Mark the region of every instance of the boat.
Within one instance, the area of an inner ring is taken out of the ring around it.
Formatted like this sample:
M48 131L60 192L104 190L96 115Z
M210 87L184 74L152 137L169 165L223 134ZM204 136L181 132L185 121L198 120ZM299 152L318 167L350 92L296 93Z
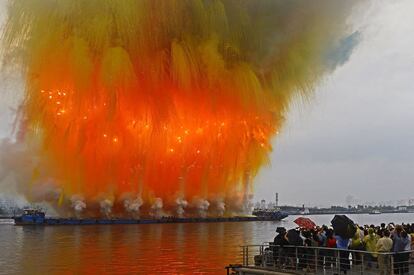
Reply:
M144 224L167 223L190 223L223 222L237 222L260 221L277 221L289 216L281 211L271 211L257 212L253 211L254 216L242 216L220 217L171 217L149 218L138 219L134 218L64 218L46 217L45 212L38 209L25 209L22 215L15 217L13 217L15 225L23 225L21 226L30 225L103 225L126 224Z
M13 217L15 224L22 225L42 224L44 224L46 220L44 212L38 209L24 209L24 211L22 215L18 217Z
M383 214L378 210L371 210L373 211L369 212L370 215Z
M301 211L300 212L301 215L310 215L310 210L307 208L306 208Z
M261 202L257 204L252 213L253 216L260 218L271 219L269 220L279 221L289 216L286 212L281 211L279 207L278 206L278 193L275 193L275 200L274 204L270 203L266 206L266 202L265 200L261 200Z
M289 216L288 215L288 214L284 212L277 208L272 209L260 208L255 208L252 213L255 217L262 218L267 218L271 220L279 221Z

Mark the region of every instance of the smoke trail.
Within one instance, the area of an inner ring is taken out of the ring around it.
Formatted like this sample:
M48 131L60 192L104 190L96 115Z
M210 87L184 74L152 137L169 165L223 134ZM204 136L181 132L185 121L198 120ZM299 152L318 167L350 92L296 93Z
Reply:
M185 208L187 207L188 203L187 201L180 197L178 197L175 202L176 202L177 208L176 210L178 217L183 217L185 212Z
M254 178L262 166L269 163L269 155L272 150L271 140L283 124L285 114L294 98L306 98L325 75L346 62L359 40L359 33L348 25L351 12L360 1L299 0L295 1L269 0L254 1L244 0L189 1L177 0L87 0L26 1L10 0L8 10L8 17L3 33L1 55L9 68L16 68L24 74L25 93L18 116L18 139L25 151L22 155L33 161L27 166L20 159L13 164L16 171L30 169L18 179L18 191L31 200L39 195L36 190L44 191L44 181L52 181L54 191L43 197L56 206L58 201L68 201L74 194L83 194L86 204L91 205L99 195L112 191L110 203L100 203L102 211L107 214L126 207L111 206L126 193L142 195L143 202L154 206L153 197L172 204L164 206L168 211L177 207L174 195L185 190L186 197L206 198L197 209L205 216L211 199L222 194L227 210L249 211L248 197L252 192ZM37 180L30 180L32 174L39 174ZM155 207L150 210L155 213L163 207ZM237 204L244 195L243 206ZM127 202L135 208L141 205Z
M217 211L217 215L219 216L223 216L226 210L226 205L222 198L217 198L214 203L215 205L215 207Z
M139 196L138 196L134 198L128 198L124 199L124 207L127 212L132 213L135 218L139 217L140 212L140 208L143 204L143 201L141 197Z
M27 194L30 187L26 184L31 181L32 170L34 167L34 158L32 154L28 154L27 146L25 144L14 142L7 138L0 140L0 186L3 193L14 194L21 192Z
M73 195L70 200L71 202L71 207L74 209L76 217L80 217L81 215L81 214L86 207L86 203L84 202L84 198L80 195Z
M193 204L197 210L200 217L206 217L210 204L206 199L198 198L194 198L193 200Z
M109 199L104 199L99 202L101 213L105 215L108 219L111 215L112 211L113 201Z
M163 202L161 198L155 198L153 203L151 207L151 215L157 218L163 217L162 216L162 214Z

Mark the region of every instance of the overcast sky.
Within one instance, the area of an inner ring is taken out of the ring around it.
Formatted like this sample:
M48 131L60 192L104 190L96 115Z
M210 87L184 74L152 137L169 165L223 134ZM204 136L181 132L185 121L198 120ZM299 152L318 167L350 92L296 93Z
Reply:
M271 157L272 165L263 169L256 180L255 199L273 200L275 192L279 192L280 203L285 204L327 205L332 204L345 204L345 196L350 195L357 201L387 201L414 198L414 49L414 0L394 0L392 1L375 1L371 7L363 12L363 16L357 22L363 38L347 63L339 68L316 89L314 97L308 102L294 104L287 116L286 124L274 141L275 149ZM4 72L0 79L0 137L5 136L10 132L10 123L13 113L8 109L15 105L18 99L13 90L20 89L17 76L5 78ZM0 20L4 15L4 0L0 0Z
M344 204L347 195L353 196L355 202L400 200L414 198L414 19L414 0L398 0L396 1L376 1L360 20L362 40L347 63L330 76L315 92L314 98L308 103L294 105L288 114L285 127L275 140L271 166L262 170L256 182L256 199L274 200L274 192L279 192L280 203L316 205Z

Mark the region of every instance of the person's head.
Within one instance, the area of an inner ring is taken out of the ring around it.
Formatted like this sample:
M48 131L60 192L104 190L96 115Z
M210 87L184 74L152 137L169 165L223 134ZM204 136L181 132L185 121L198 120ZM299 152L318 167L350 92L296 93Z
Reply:
M389 237L390 235L390 231L386 229L383 231L384 238L385 237Z
M374 228L371 228L371 226L368 230L368 234L371 235L375 234L374 233Z
M326 237L328 238L332 238L333 236L333 230L331 229L327 229L326 232Z
M385 223L381 223L381 228L385 228L386 224Z
M395 230L399 235L401 233L403 228L402 227L401 225L397 225L395 226Z
M305 238L310 238L311 237L311 233L308 231L303 231L303 233L302 233Z
M277 233L282 235L286 233L286 229L283 227L277 227L276 230Z

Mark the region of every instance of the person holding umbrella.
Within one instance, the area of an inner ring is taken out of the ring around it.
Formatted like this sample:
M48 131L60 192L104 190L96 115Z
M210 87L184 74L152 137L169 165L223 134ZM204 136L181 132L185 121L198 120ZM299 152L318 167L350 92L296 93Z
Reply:
M337 248L339 249L340 271L347 275L347 272L350 268L349 252L348 250L350 243L350 238L339 236L341 235L335 235Z
M335 215L331 222L334 229L336 241L337 248L341 249L339 250L340 263L340 271L346 274L350 268L349 253L348 249L350 244L350 240L356 233L356 227L353 221L344 215Z
M299 255L298 256L303 254L303 248L298 248L296 247L301 247L304 245L304 241L300 235L300 233L299 229L292 229L288 230L287 235L288 241L290 246L294 246L292 247L286 248L286 250L288 258L288 267L295 268L296 264L296 255ZM299 257L299 266L302 265L302 257Z
M279 265L281 267L286 264L287 260L286 251L284 246L289 245L286 228L282 227L278 227L276 230L277 234L278 233L274 239L273 246L273 251L274 261L275 265Z

